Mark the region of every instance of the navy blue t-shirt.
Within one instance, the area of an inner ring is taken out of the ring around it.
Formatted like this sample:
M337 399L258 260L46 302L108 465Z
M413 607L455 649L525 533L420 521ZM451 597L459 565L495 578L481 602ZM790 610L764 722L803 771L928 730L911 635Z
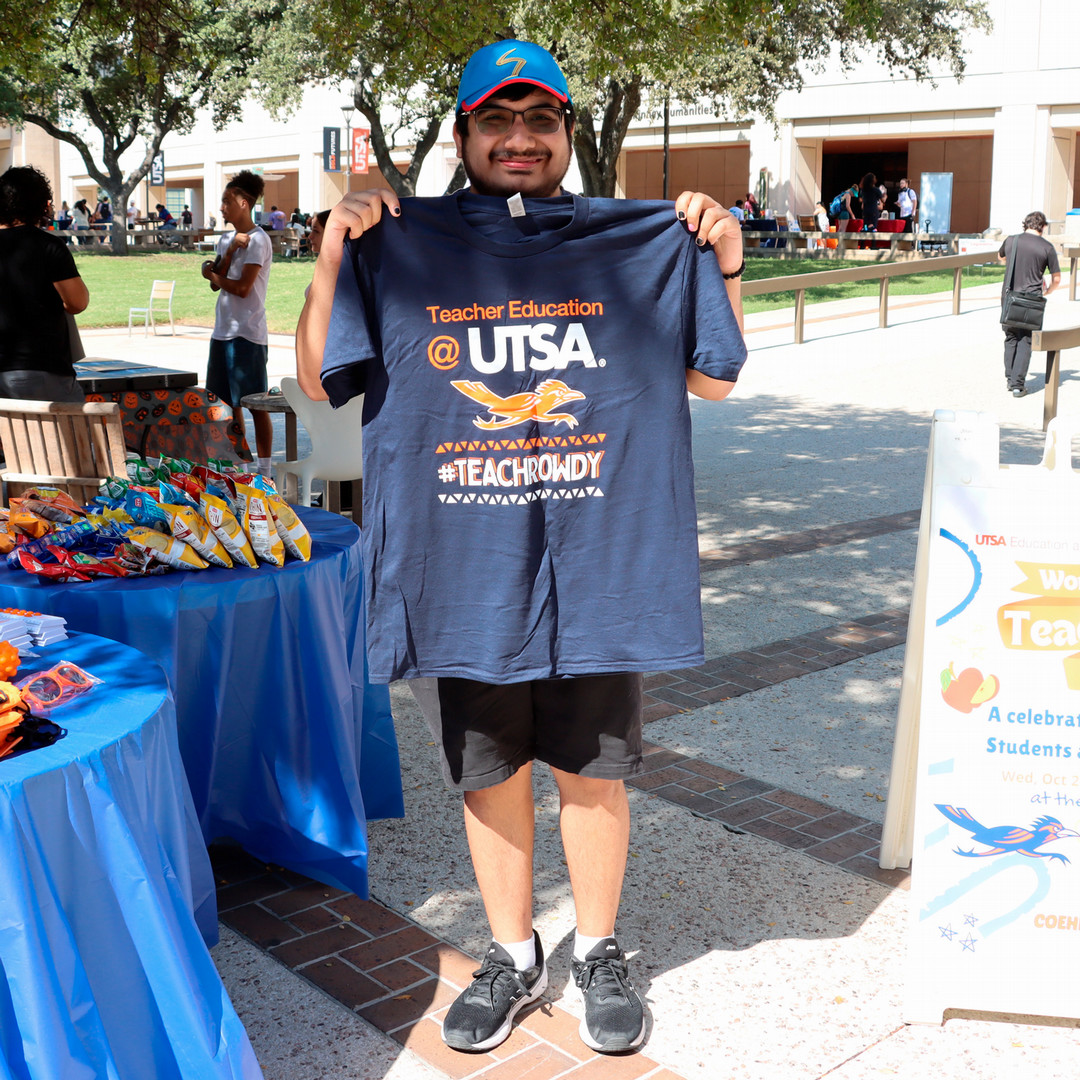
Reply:
M460 676L496 683L599 673L680 668L704 661L686 366L734 382L747 355L713 250L695 246L670 203L564 197L525 201L527 219L511 219L504 199L470 195L403 200L401 212L348 244L338 281L322 371L322 383L335 406L364 392L364 525L370 677L377 682L417 676Z

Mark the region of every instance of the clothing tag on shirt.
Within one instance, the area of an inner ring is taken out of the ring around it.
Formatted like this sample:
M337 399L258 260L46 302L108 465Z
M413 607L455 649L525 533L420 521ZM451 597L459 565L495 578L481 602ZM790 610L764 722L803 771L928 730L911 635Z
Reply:
M526 216L526 212L521 194L516 193L507 199L508 208L511 216L516 218Z

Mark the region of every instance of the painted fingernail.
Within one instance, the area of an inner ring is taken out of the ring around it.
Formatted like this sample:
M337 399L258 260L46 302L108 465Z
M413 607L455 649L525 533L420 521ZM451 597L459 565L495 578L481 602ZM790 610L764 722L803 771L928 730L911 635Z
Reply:
M706 242L706 238L703 236L698 236L695 241L698 246L703 246Z
M401 212L401 207L394 207L392 211L394 216L399 216Z
M677 218L680 220L685 220L686 216L685 212L681 211L677 211Z

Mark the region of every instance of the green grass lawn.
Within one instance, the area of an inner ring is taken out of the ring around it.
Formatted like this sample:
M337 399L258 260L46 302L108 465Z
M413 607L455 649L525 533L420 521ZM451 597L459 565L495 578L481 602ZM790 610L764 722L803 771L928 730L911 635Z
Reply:
M90 305L77 319L81 327L125 326L131 306L146 306L153 279L176 280L173 310L178 322L192 325L213 326L216 297L199 271L206 253L139 252L123 257L87 252L75 252L77 265L90 291ZM313 259L275 257L267 293L268 330L275 333L294 333L303 303L305 290L313 277ZM829 263L811 259L785 260L748 257L745 278L749 280L868 265L850 260ZM953 280L952 271L932 271L892 279L890 296L951 292ZM878 282L870 281L825 286L808 290L808 302L878 296ZM749 313L793 306L794 292L746 298L743 307ZM964 269L964 287L1003 280L1003 266L973 266Z
M178 322L191 325L213 326L216 295L199 270L208 255L202 252L140 252L117 258L107 254L75 252L76 264L90 291L90 306L76 318L80 327L127 326L129 307L147 305L152 283L156 279L176 281L172 310ZM313 275L314 259L274 257L267 294L267 320L270 333L294 333L304 300L304 292Z

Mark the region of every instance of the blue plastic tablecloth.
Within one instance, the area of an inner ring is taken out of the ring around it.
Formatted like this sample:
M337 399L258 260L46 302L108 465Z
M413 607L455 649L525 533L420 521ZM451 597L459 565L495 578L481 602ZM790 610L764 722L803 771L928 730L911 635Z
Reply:
M127 647L89 635L80 635L41 650L40 659L25 660L20 675L69 659L105 681L92 692L54 711L53 719L70 732L56 744L0 761L0 1075L25 1080L258 1080L261 1076L251 1046L217 973L192 911L201 904L217 940L211 868L194 816L178 751L175 710L162 670Z
M297 508L314 539L311 562L288 559L283 568L183 570L158 577L53 585L6 567L0 568L0 604L65 616L70 627L130 644L162 664L176 699L181 753L204 838L234 838L252 855L367 897L367 819L403 816L399 763L387 688L367 683L360 530L346 518L316 509Z

